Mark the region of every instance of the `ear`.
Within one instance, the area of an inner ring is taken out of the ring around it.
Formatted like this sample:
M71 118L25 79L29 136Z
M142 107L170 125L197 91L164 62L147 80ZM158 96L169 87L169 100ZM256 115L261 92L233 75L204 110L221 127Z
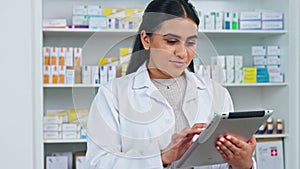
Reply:
M140 34L141 41L145 50L149 50L150 48L150 39L148 38L151 38L147 35L145 30L142 30Z

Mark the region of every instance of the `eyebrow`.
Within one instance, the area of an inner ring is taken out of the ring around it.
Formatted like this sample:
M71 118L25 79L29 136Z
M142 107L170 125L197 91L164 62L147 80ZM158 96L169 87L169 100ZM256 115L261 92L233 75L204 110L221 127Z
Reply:
M170 33L166 33L168 34L163 35L164 37L169 36L171 36L178 39L180 39L182 38L178 35ZM194 35L187 38L188 39L198 38L198 36L196 35Z

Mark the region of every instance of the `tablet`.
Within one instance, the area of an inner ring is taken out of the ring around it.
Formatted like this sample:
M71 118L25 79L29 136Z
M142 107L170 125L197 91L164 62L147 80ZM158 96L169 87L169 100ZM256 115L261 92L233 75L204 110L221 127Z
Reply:
M226 163L225 162L215 147L216 139L217 141L218 136L223 135L230 134L236 136L245 141L249 140L252 135L255 134L259 127L266 122L268 118L272 115L273 111L271 110L262 110L258 111L254 111L234 112L228 112L216 113L215 117L209 123L192 145L181 158L174 163L175 168L182 168L198 166L209 165L215 164Z

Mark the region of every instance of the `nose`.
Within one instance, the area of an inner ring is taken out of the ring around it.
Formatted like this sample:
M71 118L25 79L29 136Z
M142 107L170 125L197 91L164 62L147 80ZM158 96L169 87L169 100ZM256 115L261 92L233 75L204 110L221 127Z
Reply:
M186 57L187 57L187 45L186 47L185 43L181 42L182 43L178 43L176 46L175 53L176 56L182 59Z

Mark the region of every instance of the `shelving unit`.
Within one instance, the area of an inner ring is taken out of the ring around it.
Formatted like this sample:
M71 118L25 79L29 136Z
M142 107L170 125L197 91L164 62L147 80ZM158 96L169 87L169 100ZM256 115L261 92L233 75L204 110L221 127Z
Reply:
M233 99L236 110L272 108L274 111L274 118L281 117L285 120L286 128L286 134L256 135L257 138L281 138L284 140L285 156L285 169L295 168L299 153L295 152L294 148L292 144L299 140L299 133L295 134L292 128L294 123L299 121L292 116L299 117L296 110L298 97L294 95L293 89L298 91L297 86L300 82L290 83L293 76L299 76L299 72L297 72L298 60L292 47L295 38L292 33L296 32L289 20L289 16L296 13L292 6L299 4L296 0L280 1L282 0L253 0L249 4L249 0L241 1L237 0L221 1L194 0L197 9L208 11L216 10L223 11L244 11L258 9L267 9L276 10L284 12L285 18L285 30L275 31L252 31L230 30L200 30L199 33L202 33L208 37L218 53L222 55L228 55L235 54L244 56L245 67L251 65L252 59L249 48L253 45L277 45L281 46L282 50L285 79L285 83L265 83L243 84L223 84L229 91ZM104 53L121 40L136 34L136 30L102 30L80 29L43 29L43 46L62 46L83 47L90 38L95 35L103 37L105 43L101 43L100 50ZM44 110L50 108L73 108L72 91L74 88L81 91L83 97L88 97L80 106L87 108L92 99L98 85L85 85L78 84L74 85L43 85ZM83 1L85 2L75 1L44 0L44 18L67 16L70 17L69 13L64 11L64 8L71 8L75 4L86 4L90 3L94 4L101 3L105 7L116 7L115 1ZM86 142L85 138L80 140L43 140L44 155L48 154L52 151L56 151L61 147L67 147L66 150L82 150ZM130 7L144 7L149 0L140 1L126 0L132 2ZM51 10L56 6L53 4L62 4L60 9L54 14ZM119 6L128 6L125 1L121 2L117 1ZM93 58L86 63L94 63L98 58ZM131 43L127 43L126 47L131 47ZM75 148L79 144L80 149ZM202 53L200 48L198 53Z

